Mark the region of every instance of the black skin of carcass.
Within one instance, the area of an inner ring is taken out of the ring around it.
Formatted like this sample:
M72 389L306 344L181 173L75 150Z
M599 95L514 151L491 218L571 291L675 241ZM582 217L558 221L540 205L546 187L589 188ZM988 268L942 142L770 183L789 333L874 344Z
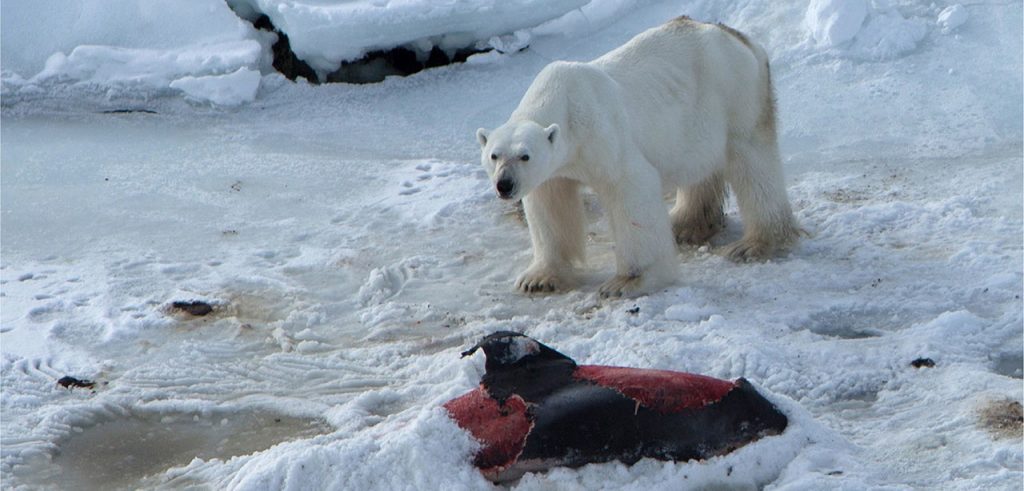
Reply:
M645 406L618 390L575 377L577 365L572 359L519 333L504 331L489 335L462 355L467 356L482 348L487 358L482 384L491 397L503 404L508 397L517 395L529 403L529 418L534 422L518 460L552 460L571 467L614 460L630 464L647 457L663 460L682 461L707 458L727 453L762 436L781 433L788 426L788 419L770 402L758 393L747 380L740 378L724 397L705 406L665 413ZM525 356L521 354L523 343L536 343L535 351Z

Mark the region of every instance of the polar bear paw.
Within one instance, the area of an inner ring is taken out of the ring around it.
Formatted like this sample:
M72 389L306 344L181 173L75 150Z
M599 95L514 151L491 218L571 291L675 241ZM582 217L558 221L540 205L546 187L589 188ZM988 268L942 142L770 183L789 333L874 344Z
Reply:
M525 293L544 293L557 291L565 287L565 282L558 274L546 269L539 269L531 268L519 276L515 283L516 289Z
M775 248L767 241L755 239L746 238L737 241L725 247L723 251L724 256L736 262L744 262L763 261L769 259L773 253Z
M725 215L721 207L707 208L698 213L687 213L679 215L673 215L673 233L678 244L700 245L708 242L726 227Z
M699 245L707 243L717 234L725 228L725 221L698 221L700 222L680 223L673 226L677 244Z
M628 275L617 275L607 281L599 287L599 293L602 298L614 298L634 295L642 291L642 277L639 275L626 276Z

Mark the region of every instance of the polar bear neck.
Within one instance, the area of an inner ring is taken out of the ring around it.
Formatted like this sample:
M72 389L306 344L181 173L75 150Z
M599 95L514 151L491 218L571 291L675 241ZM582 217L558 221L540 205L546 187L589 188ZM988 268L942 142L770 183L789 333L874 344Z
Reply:
M546 127L551 124L557 124L564 130L568 130L568 107L569 101L568 86L572 83L570 74L565 62L556 62L547 66L540 72L523 97L520 103L509 119L510 121L529 120Z
M523 97L519 105L511 115L508 121L532 121L544 127L557 123L561 129L561 136L555 140L555 154L562 165L578 160L581 151L577 142L602 140L601 136L593 135L602 131L597 122L615 118L625 113L616 97L601 97L612 92L609 86L615 84L604 72L588 63L557 61L548 65L540 72ZM592 100L595 95L602 101L602 107L595 107ZM601 111L601 115L594 114L595 109Z

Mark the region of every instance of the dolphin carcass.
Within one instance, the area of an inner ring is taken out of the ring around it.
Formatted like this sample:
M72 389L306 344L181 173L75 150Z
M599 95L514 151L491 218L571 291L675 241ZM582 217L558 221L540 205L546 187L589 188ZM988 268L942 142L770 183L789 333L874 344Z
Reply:
M630 465L643 458L680 461L698 460L724 454L763 437L782 433L789 419L742 377L732 382L694 374L673 371L576 364L572 359L521 333L499 331L484 338L462 356L469 356L481 348L486 355L485 372L479 387L443 405L455 422L482 444L473 461L488 479L498 482L516 479L525 473L545 470L554 466L575 466L617 460Z

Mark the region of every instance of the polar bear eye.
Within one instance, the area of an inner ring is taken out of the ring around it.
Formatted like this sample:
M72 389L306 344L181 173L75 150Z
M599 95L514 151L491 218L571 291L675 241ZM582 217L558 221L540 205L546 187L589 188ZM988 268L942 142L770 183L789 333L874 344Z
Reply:
M490 156L490 159L493 160L497 160L497 155L492 153Z
M529 161L530 158L529 155L523 155L521 158L521 160L525 162L525 161Z

